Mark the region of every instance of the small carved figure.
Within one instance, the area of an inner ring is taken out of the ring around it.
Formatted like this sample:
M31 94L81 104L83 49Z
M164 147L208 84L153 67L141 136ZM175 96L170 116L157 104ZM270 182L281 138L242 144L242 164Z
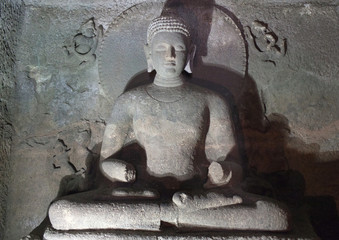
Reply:
M96 58L95 52L97 47L98 41L98 32L96 28L95 23L93 18L91 18L81 26L77 34L73 38L71 43L65 45L64 48L69 58L76 62L80 65L83 65L94 62Z
M287 48L286 43L286 39L281 39L270 29L266 23L257 20L252 23L252 28L247 27L247 36L251 39L250 43L261 53L265 55L263 60L266 61L273 62L275 65L275 60L282 56L286 54L286 50Z

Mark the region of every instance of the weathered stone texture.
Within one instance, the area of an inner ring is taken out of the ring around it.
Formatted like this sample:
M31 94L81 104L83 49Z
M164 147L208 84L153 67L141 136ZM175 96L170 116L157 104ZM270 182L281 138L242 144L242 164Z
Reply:
M117 15L139 1L122 1L113 3L108 7L104 5L89 4L69 6L68 4L63 7L47 5L39 6L29 3L25 7L20 43L17 49L18 54L16 92L14 98L15 106L13 124L16 130L12 152L12 181L9 190L5 239L18 239L30 232L44 220L49 204L55 197L89 188L92 183L87 181L95 174L96 170L90 166L94 165L99 153L104 129L106 115L110 113L106 108L110 108L101 97L97 68L97 60L91 55L86 55L77 54L74 48L74 37L81 33L81 26L94 17L96 40L101 41L103 32ZM93 49L94 55L98 54L98 49Z
M10 161L9 163L10 148L12 141L13 128L11 114L11 99L15 85L15 55L19 30L20 30L19 25L22 13L22 8L19 1L3 0L0 4L0 71L1 75L0 76L0 239L2 239L3 235L6 213L6 200L8 192L8 186L10 174Z
M258 240L307 240L316 239L316 236L311 236L299 237L292 235L281 235L266 233L247 234L245 233L241 234L227 233L217 233L206 232L203 234L190 234L186 233L182 234L159 234L149 233L121 232L115 232L111 231L99 233L88 232L76 233L68 233L70 232L63 233L56 231L52 230L48 230L44 236L46 240L193 240Z
M336 46L339 33L336 27L338 20L338 2L328 1L320 3L314 2L305 2L293 3L272 1L264 5L248 4L234 6L230 8L240 20L244 28L249 49L249 74L255 83L246 94L257 94L260 98L261 107L266 119L262 120L263 130L254 125L256 121L244 126L245 143L250 165L263 172L270 172L290 168L300 171L306 177L306 195L333 195L338 196L338 178L334 172L338 170L339 148L339 138L338 125L339 113L338 109L339 101L338 93L339 89L338 74L339 50ZM279 51L270 45L259 31L255 32L255 24L257 20L267 26L265 30L274 36ZM244 103L239 103L240 113L248 111L248 118L254 120L257 112ZM281 41L286 40L286 53L282 52L283 46ZM256 37L255 42L252 35Z
M99 80L97 61L92 55L79 56L72 47L73 41L83 24L94 18L96 37L99 46L92 52L98 57L102 37L113 19L122 12L143 0L118 1L80 1L24 0L24 15L17 1L1 1L0 67L1 73L0 114L1 141L0 160L0 225L3 225L4 211L4 200L7 194L8 171L9 165L8 156L13 124L16 130L11 158L13 173L9 194L6 239L19 239L40 224L47 212L48 205L56 196L88 188L91 173L87 169L98 157L106 120L110 111L110 102L104 95ZM338 120L339 91L338 72L339 52L338 43L338 1L275 1L271 0L241 1L216 0L215 2L233 12L242 25L248 46L248 70L249 78L235 86L230 87L241 89L235 97L244 133L245 145L250 165L263 172L271 172L289 168L301 171L306 179L306 193L310 195L328 194L336 197L339 205L338 164L339 139ZM265 45L266 36L254 30L262 24L277 37L275 45ZM17 60L18 72L15 98L12 102L17 107L14 113L9 102L14 89L15 69L14 46L18 46ZM19 45L15 44L20 16L24 16ZM7 109L14 114L10 120ZM257 37L256 48L252 37ZM128 39L131 45L134 39ZM284 40L287 46L284 52Z

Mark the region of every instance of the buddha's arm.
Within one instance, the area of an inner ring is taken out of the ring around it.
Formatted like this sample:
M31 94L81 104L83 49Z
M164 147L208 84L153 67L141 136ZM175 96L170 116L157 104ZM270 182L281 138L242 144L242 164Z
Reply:
M113 181L121 181L128 182L134 180L135 175L135 171L132 165L120 160L111 158L110 157L117 152L122 148L124 144L132 125L132 119L130 111L132 104L129 100L128 96L121 95L116 101L110 118L106 126L102 144L100 160L100 168L104 175Z
M205 145L205 150L207 158L210 162L215 161L223 161L228 156L231 151L235 146L235 139L233 131L233 126L231 117L231 113L228 106L223 98L217 95L211 95L209 100L210 123L207 135Z
M232 121L231 117L231 113L227 104L223 98L217 95L212 95L209 99L210 123L205 144L205 150L207 158L211 163L209 170L209 181L206 186L207 187L219 186L228 184L232 185L233 182L241 177L241 166L235 163L232 155L232 151L236 146Z

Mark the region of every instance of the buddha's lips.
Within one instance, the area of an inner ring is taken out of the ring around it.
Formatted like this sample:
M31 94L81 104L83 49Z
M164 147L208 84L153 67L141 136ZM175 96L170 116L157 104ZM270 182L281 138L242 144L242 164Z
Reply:
M175 66L176 65L175 61L168 61L167 63L166 61L164 65L167 66Z

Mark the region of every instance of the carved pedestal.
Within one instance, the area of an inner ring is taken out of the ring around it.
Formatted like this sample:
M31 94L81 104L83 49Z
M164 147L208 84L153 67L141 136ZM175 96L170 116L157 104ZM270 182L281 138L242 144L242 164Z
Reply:
M202 232L194 233L162 232L151 232L129 231L89 231L85 230L81 231L59 231L51 229L47 229L44 235L44 240L190 240L194 239L199 240L266 240L281 240L292 239L304 240L319 239L313 232L310 226L304 223L305 226L301 226L290 233L250 232Z

